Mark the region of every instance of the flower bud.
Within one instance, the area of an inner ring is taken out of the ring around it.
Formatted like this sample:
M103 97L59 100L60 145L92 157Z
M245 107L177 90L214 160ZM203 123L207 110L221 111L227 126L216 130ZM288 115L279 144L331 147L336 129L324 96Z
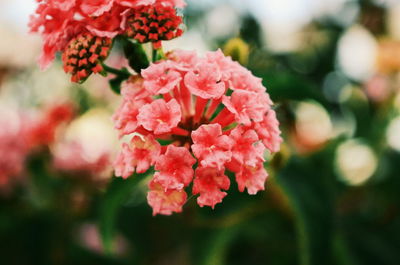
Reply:
M112 42L111 39L94 36L89 33L79 35L75 38L71 40L67 47L64 51L62 57L65 72L71 74L71 82L82 83L93 73L103 73L103 68L101 64L108 56L111 49Z

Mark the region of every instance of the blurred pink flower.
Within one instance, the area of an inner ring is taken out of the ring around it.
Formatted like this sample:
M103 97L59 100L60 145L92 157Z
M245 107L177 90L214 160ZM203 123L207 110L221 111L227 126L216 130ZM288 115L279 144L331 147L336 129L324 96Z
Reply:
M81 225L78 229L77 234L79 242L85 247L92 251L99 253L104 253L103 245L101 240L101 236L98 227L94 224L88 223ZM115 254L120 255L125 255L128 249L128 243L126 239L119 234L117 234L113 243Z
M71 121L74 115L74 110L72 104L68 103L62 103L49 106L43 110L37 118L30 121L29 128L27 134L28 143L30 147L34 147L39 146L52 144L55 140L56 132L60 125Z
M21 178L21 173L23 172L25 160L29 150L26 137L27 129L26 125L27 123L27 119L19 114L11 113L2 113L0 116L0 125L2 129L0 131L0 190L6 190Z
M54 156L54 167L59 170L75 175L84 175L95 178L99 177L102 173L106 172L110 165L110 153L104 152L95 156L89 156L84 148L81 143L75 142L60 142L57 147L53 154Z
M365 85L366 91L367 94L370 99L376 102L382 102L386 100L390 95L392 91L388 77L383 75L375 75L370 80L369 79Z

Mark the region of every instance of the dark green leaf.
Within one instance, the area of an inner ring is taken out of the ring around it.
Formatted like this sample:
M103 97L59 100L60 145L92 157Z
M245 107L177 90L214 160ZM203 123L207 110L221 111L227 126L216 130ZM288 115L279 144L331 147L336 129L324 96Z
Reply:
M123 44L123 48L125 55L128 60L130 67L136 71L134 72L140 73L142 69L148 68L149 64L149 60L141 44L135 43L125 39L122 40Z

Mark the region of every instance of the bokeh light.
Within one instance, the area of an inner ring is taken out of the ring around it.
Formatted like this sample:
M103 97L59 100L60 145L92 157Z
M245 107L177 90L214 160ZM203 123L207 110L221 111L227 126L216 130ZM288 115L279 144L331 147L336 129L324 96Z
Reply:
M343 181L349 185L357 186L362 184L369 180L376 170L378 164L377 157L369 146L363 143L359 140L350 140L343 143L338 147L336 152L335 163L339 176Z

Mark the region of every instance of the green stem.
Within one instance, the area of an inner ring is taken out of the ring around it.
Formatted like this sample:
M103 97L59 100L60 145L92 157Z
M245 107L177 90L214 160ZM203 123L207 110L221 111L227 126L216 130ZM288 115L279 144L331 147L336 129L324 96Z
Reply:
M152 46L152 62L155 62L162 59L165 59L165 55L162 48L158 49L154 49Z
M108 188L106 193L103 198L100 207L100 216L99 225L102 242L105 253L109 255L113 254L114 246L114 238L116 227L116 223L119 211L123 204L132 192L133 190L137 188L138 184L145 179L149 175L153 174L154 170L150 168L148 171L142 174L135 174L131 176L127 179L118 178L114 177Z
M158 54L157 48L156 50L153 46L152 49L152 62L156 62L157 60L157 52Z
M102 66L105 71L109 73L114 74L118 76L125 77L129 77L130 74L126 71L120 70L107 65L103 63L102 62Z

